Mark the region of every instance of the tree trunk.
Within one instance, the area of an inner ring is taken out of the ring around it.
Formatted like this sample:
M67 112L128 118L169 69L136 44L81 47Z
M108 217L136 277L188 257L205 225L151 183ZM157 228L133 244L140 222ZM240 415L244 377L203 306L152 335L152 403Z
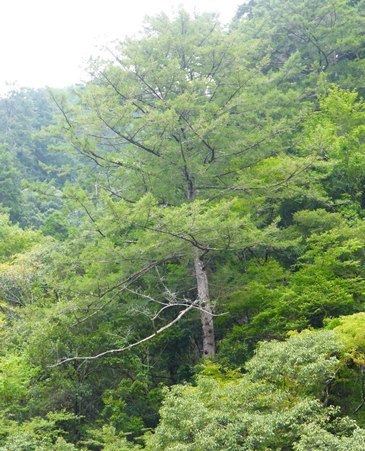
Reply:
M213 312L210 300L209 293L208 277L203 262L200 257L198 249L195 249L194 264L198 296L200 302L201 312L201 317L203 337L203 357L214 357L215 353L215 342L214 329Z

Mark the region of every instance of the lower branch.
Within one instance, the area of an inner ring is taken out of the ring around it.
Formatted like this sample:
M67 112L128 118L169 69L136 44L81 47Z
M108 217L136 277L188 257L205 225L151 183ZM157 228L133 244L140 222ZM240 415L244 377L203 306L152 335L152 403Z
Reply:
M127 351L151 339L160 334L175 324L187 313L199 303L199 299L192 303L185 309L180 312L176 318L150 335L138 341L125 346L120 348L112 349L103 352L92 356L76 356L62 359L54 364L49 366L51 368L73 361L81 361L94 360L108 355L122 352Z

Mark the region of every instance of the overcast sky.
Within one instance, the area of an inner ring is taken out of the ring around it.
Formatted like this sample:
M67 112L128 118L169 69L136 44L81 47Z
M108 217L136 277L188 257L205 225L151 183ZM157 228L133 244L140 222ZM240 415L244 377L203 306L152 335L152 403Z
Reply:
M139 32L145 15L151 15L164 11L170 14L180 6L195 12L210 11L219 13L223 22L229 21L235 13L237 7L244 0L77 0L0 0L0 93L5 91L7 83L13 84L18 87L39 87L43 86L62 87L86 79L82 69L88 57L96 53L96 47L115 39Z

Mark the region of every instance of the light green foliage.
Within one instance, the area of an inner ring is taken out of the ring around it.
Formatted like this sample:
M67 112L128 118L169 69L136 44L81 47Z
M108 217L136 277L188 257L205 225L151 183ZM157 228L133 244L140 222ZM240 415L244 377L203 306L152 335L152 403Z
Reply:
M16 225L11 224L8 217L4 214L0 216L0 262L4 262L8 261L16 255L29 249L40 240L40 233L29 230L25 231Z
M325 386L331 382L340 366L339 356L342 352L343 348L333 332L325 331L316 333L305 331L299 334L295 333L284 342L271 341L259 344L252 359L247 363L246 367L252 380L257 381L263 380L293 392L313 395L320 397Z
M223 361L236 364L252 351L253 346L259 339L281 337L288 331L305 328L309 326L322 327L324 319L362 310L364 299L363 245L364 239L364 227L361 221L349 225L341 215L320 210L299 212L294 215L295 226L290 230L290 234L300 232L304 239L298 246L301 254L294 272L287 271L275 261L257 259L248 267L245 274L235 278L236 288L222 307L222 312L227 307L231 309L236 324L221 342Z
M26 402L32 378L36 376L37 372L36 368L31 366L27 361L27 357L23 355L16 355L8 354L0 357L0 404L2 413L11 413L14 418L21 413L22 409L26 409Z
M328 327L333 329L335 333L337 333L344 342L347 350L358 365L363 365L365 362L365 316L364 312L356 314L339 318L329 323Z
M323 0L255 0L243 5L237 16L242 16L238 26L242 27L255 43L261 55L265 54L268 60L266 70L272 70L283 66L286 70L286 77L281 81L290 86L294 81L300 86L316 79L319 74L324 71L328 73L332 80L349 88L358 87L358 79L364 75L363 53L363 40L359 37L358 32L364 25L363 2L348 2L344 0L327 1Z
M97 447L103 449L103 451L131 451L141 449L138 445L133 445L130 441L129 443L123 434L118 434L113 426L103 426L103 428L98 430L99 429L91 430L89 431L90 437L87 441L84 442L86 446Z
M338 213L330 213L323 209L319 209L315 210L304 210L296 212L293 216L294 221L302 236L307 237L313 234L317 234L322 233L335 228L336 227L344 225L345 223L344 217Z
M15 219L19 217L21 206L21 193L20 184L21 176L20 172L16 166L16 161L14 156L1 145L0 150L0 204L2 208L7 210L10 214L11 219Z
M364 198L363 181L365 154L364 140L365 132L364 124L365 118L364 102L355 91L351 92L342 90L334 85L320 100L321 111L311 117L306 127L306 136L301 146L306 149L312 147L330 162L332 166L332 170L325 185L341 209L350 215L359 214L364 205Z
M297 306L305 315L310 324L319 326L325 316L335 316L341 313L351 313L352 309L361 308L363 300L364 284L361 252L362 246L361 242L364 231L363 223L353 227L348 226L336 228L318 235L314 234L309 240L307 250L301 258L299 270L293 275L289 293L285 295L284 301L291 299L291 303ZM300 327L300 323L293 322L293 328Z
M323 429L314 424L311 424L304 428L301 438L294 446L294 451L303 451L312 450L325 451L329 449L339 451L349 451L347 450L359 451L363 450L365 446L365 434L364 430L356 429L353 432L350 436L344 434L343 436L337 437L334 434Z
M66 442L62 435L66 435L60 426L75 421L74 415L64 412L58 412L56 413L49 413L43 418L36 417L29 421L19 424L12 420L8 420L3 417L0 420L0 450L5 451L47 451L51 449L59 451L73 451L77 449L73 444Z
M295 449L305 449L306 443L333 443L343 446L363 439L364 435L351 420L336 418L338 413L332 408L326 408L315 399L321 397L327 386L334 378L340 366L339 356L344 352L342 346L334 333L326 331L320 332L307 331L294 335L283 342L272 342L262 343L254 356L246 366L247 372L244 376L233 378L210 376L199 376L196 386L176 386L166 396L161 412L161 423L156 429L155 434L147 438L147 449L166 450L231 450L284 449L293 445ZM321 435L316 438L311 434L312 430L321 430Z

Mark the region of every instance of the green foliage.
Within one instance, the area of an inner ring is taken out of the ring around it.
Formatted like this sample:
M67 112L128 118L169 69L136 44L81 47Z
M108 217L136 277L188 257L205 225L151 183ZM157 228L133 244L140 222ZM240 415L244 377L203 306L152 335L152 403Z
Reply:
M363 40L359 37L358 30L364 26L363 2L348 2L344 0L337 0L329 2L325 0L272 0L268 2L263 0L248 2L246 15L242 9L240 22L236 26L242 27L255 43L260 55L265 54L268 61L265 69L269 71L282 67L286 68L286 76L282 83L294 83L307 85L322 72L327 72L331 80L348 88L358 87L358 79L364 75L363 52Z
M3 209L5 208L10 214L11 220L15 220L20 216L21 202L21 192L20 185L21 175L16 165L16 161L14 155L1 146L0 148L0 203Z
M365 417L364 222L364 86L363 0L258 0L245 2L230 25L223 27L213 14L192 16L181 10L172 18L163 14L148 20L143 34L114 45L112 60L95 60L90 63L91 80L84 85L47 94L44 90L20 90L0 99L0 334L2 345L0 360L0 450L221 450L363 450ZM207 332L217 341L217 356L202 362Z
M0 262L4 262L8 261L16 255L26 251L39 242L41 237L40 233L31 230L25 231L16 225L11 224L8 217L4 214L0 216Z
M161 390L157 387L153 388L145 381L141 378L132 380L125 379L121 381L116 389L106 391L103 397L104 407L102 412L102 416L107 419L109 424L116 428L117 431L121 431L128 434L133 437L141 435L146 428L151 428L156 426L158 422L158 412L161 401Z
M103 426L102 429L89 430L90 438L84 442L87 446L92 448L96 447L97 449L101 448L105 451L131 451L141 449L138 445L134 445L127 440L123 434L118 434L113 426Z
M332 163L332 168L325 185L331 196L343 212L350 216L361 215L361 210L364 206L364 192L363 188L364 160L365 151L364 142L365 131L364 124L365 117L364 102L355 91L345 91L333 85L326 94L320 100L321 110L312 116L306 127L306 136L302 145L304 148L315 147L320 154Z
M74 415L64 412L48 413L43 419L36 417L29 421L19 424L12 420L9 420L2 417L0 421L0 449L6 451L29 451L33 451L54 449L60 451L72 451L78 449L72 444L66 442L62 435L66 435L62 428L69 422L73 422L75 419Z
M23 226L40 228L50 215L61 208L61 199L54 194L55 187L60 187L73 175L72 159L63 152L54 152L53 148L57 147L58 140L42 131L43 128L48 126L54 121L55 105L45 89L28 89L24 88L10 92L0 100L0 206L8 212L12 221L19 223Z
M308 331L304 331L300 334L296 333L284 342L273 341L260 343L256 349L254 357L245 365L253 382L263 380L269 383L279 386L296 394L311 395L321 397L323 388L334 378L340 365L339 356L342 351L341 343L336 341L335 333L324 331L315 333Z
M365 445L365 435L363 430L355 429L352 435L343 435L337 438L334 434L323 429L311 423L309 426L305 428L299 442L295 444L294 449L297 451L302 451L310 449L322 450L324 451L330 449L341 451L345 451L350 449L356 451L361 451Z
M365 332L364 328L365 322L365 316L364 311L353 315L342 317L329 323L327 327L334 330L341 338L344 342L347 350L358 365L364 365L365 361Z
M0 357L0 403L2 414L9 413L14 417L21 416L22 410L26 410L26 402L31 382L33 378L37 373L37 369L33 367L26 361L26 357L21 355L13 355L9 354Z
M292 336L284 342L271 342L261 343L255 355L246 365L247 373L239 378L228 378L212 376L199 376L195 386L176 386L167 393L161 412L161 421L154 434L147 438L147 449L156 450L170 449L193 450L197 449L224 450L284 449L291 447L304 450L308 443L320 443L323 450L325 444L332 443L344 446L364 439L364 431L357 428L355 423L347 418L339 418L336 409L323 406L318 400L330 382L335 377L340 364L339 357L344 350L333 332L324 331L318 332L306 331ZM310 432L314 430L321 431L320 435L316 437Z

